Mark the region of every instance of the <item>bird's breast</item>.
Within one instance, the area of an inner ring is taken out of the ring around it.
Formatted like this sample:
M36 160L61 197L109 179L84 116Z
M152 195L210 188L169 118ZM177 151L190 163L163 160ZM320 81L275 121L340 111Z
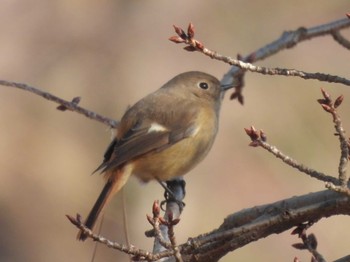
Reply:
M142 156L135 161L134 168L134 174L143 181L148 181L156 178L165 181L172 179L179 176L183 176L196 166L207 154L211 148L215 138L216 137L218 121L215 112L207 111L204 110L198 114L194 122L190 135L176 143L160 151L151 152Z

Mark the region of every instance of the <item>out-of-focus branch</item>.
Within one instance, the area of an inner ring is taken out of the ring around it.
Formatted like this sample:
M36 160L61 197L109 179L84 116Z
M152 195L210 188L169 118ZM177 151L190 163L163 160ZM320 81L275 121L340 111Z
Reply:
M53 102L54 102L60 105L57 108L58 110L63 111L68 110L76 112L85 116L89 118L97 121L114 128L118 125L118 121L113 120L106 117L98 114L94 112L78 106L80 99L78 96L71 101L67 101L63 99L49 93L23 83L12 82L3 80L0 80L0 85L18 88L33 93Z
M349 41L345 38L343 37L339 31L336 31L332 32L333 39L345 48L350 50L350 41Z

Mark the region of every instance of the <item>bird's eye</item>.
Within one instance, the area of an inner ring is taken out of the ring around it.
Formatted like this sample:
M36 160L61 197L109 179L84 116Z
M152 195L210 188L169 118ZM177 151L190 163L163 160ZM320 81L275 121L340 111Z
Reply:
M199 84L198 82L198 85L200 88L205 90L209 88L209 87L208 83L204 82L200 82Z

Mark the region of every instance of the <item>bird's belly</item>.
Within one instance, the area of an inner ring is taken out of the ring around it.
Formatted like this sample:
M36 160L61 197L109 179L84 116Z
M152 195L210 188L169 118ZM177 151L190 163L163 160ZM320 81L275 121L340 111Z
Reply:
M143 181L146 182L153 179L158 179L162 181L170 180L176 177L184 175L196 166L207 154L211 147L211 143L202 143L200 139L194 139L194 137L189 137L159 152L149 153L139 158L135 163L133 171L133 174Z

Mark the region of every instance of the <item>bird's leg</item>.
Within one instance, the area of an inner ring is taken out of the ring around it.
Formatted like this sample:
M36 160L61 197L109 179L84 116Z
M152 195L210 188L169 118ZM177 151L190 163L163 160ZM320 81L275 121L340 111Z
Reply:
M165 190L164 194L165 200L161 202L161 206L163 210L163 204L170 202L176 202L179 206L181 210L182 210L185 205L185 204L182 200L184 199L186 191L185 190L185 184L186 186L185 180L181 177L175 179L164 182L166 183L163 182L158 179L157 180L160 184Z
M167 182L164 182L157 178L158 183L162 186L165 191L164 194L165 199L168 200L170 198L175 199L175 195L173 193L169 188L167 184Z

